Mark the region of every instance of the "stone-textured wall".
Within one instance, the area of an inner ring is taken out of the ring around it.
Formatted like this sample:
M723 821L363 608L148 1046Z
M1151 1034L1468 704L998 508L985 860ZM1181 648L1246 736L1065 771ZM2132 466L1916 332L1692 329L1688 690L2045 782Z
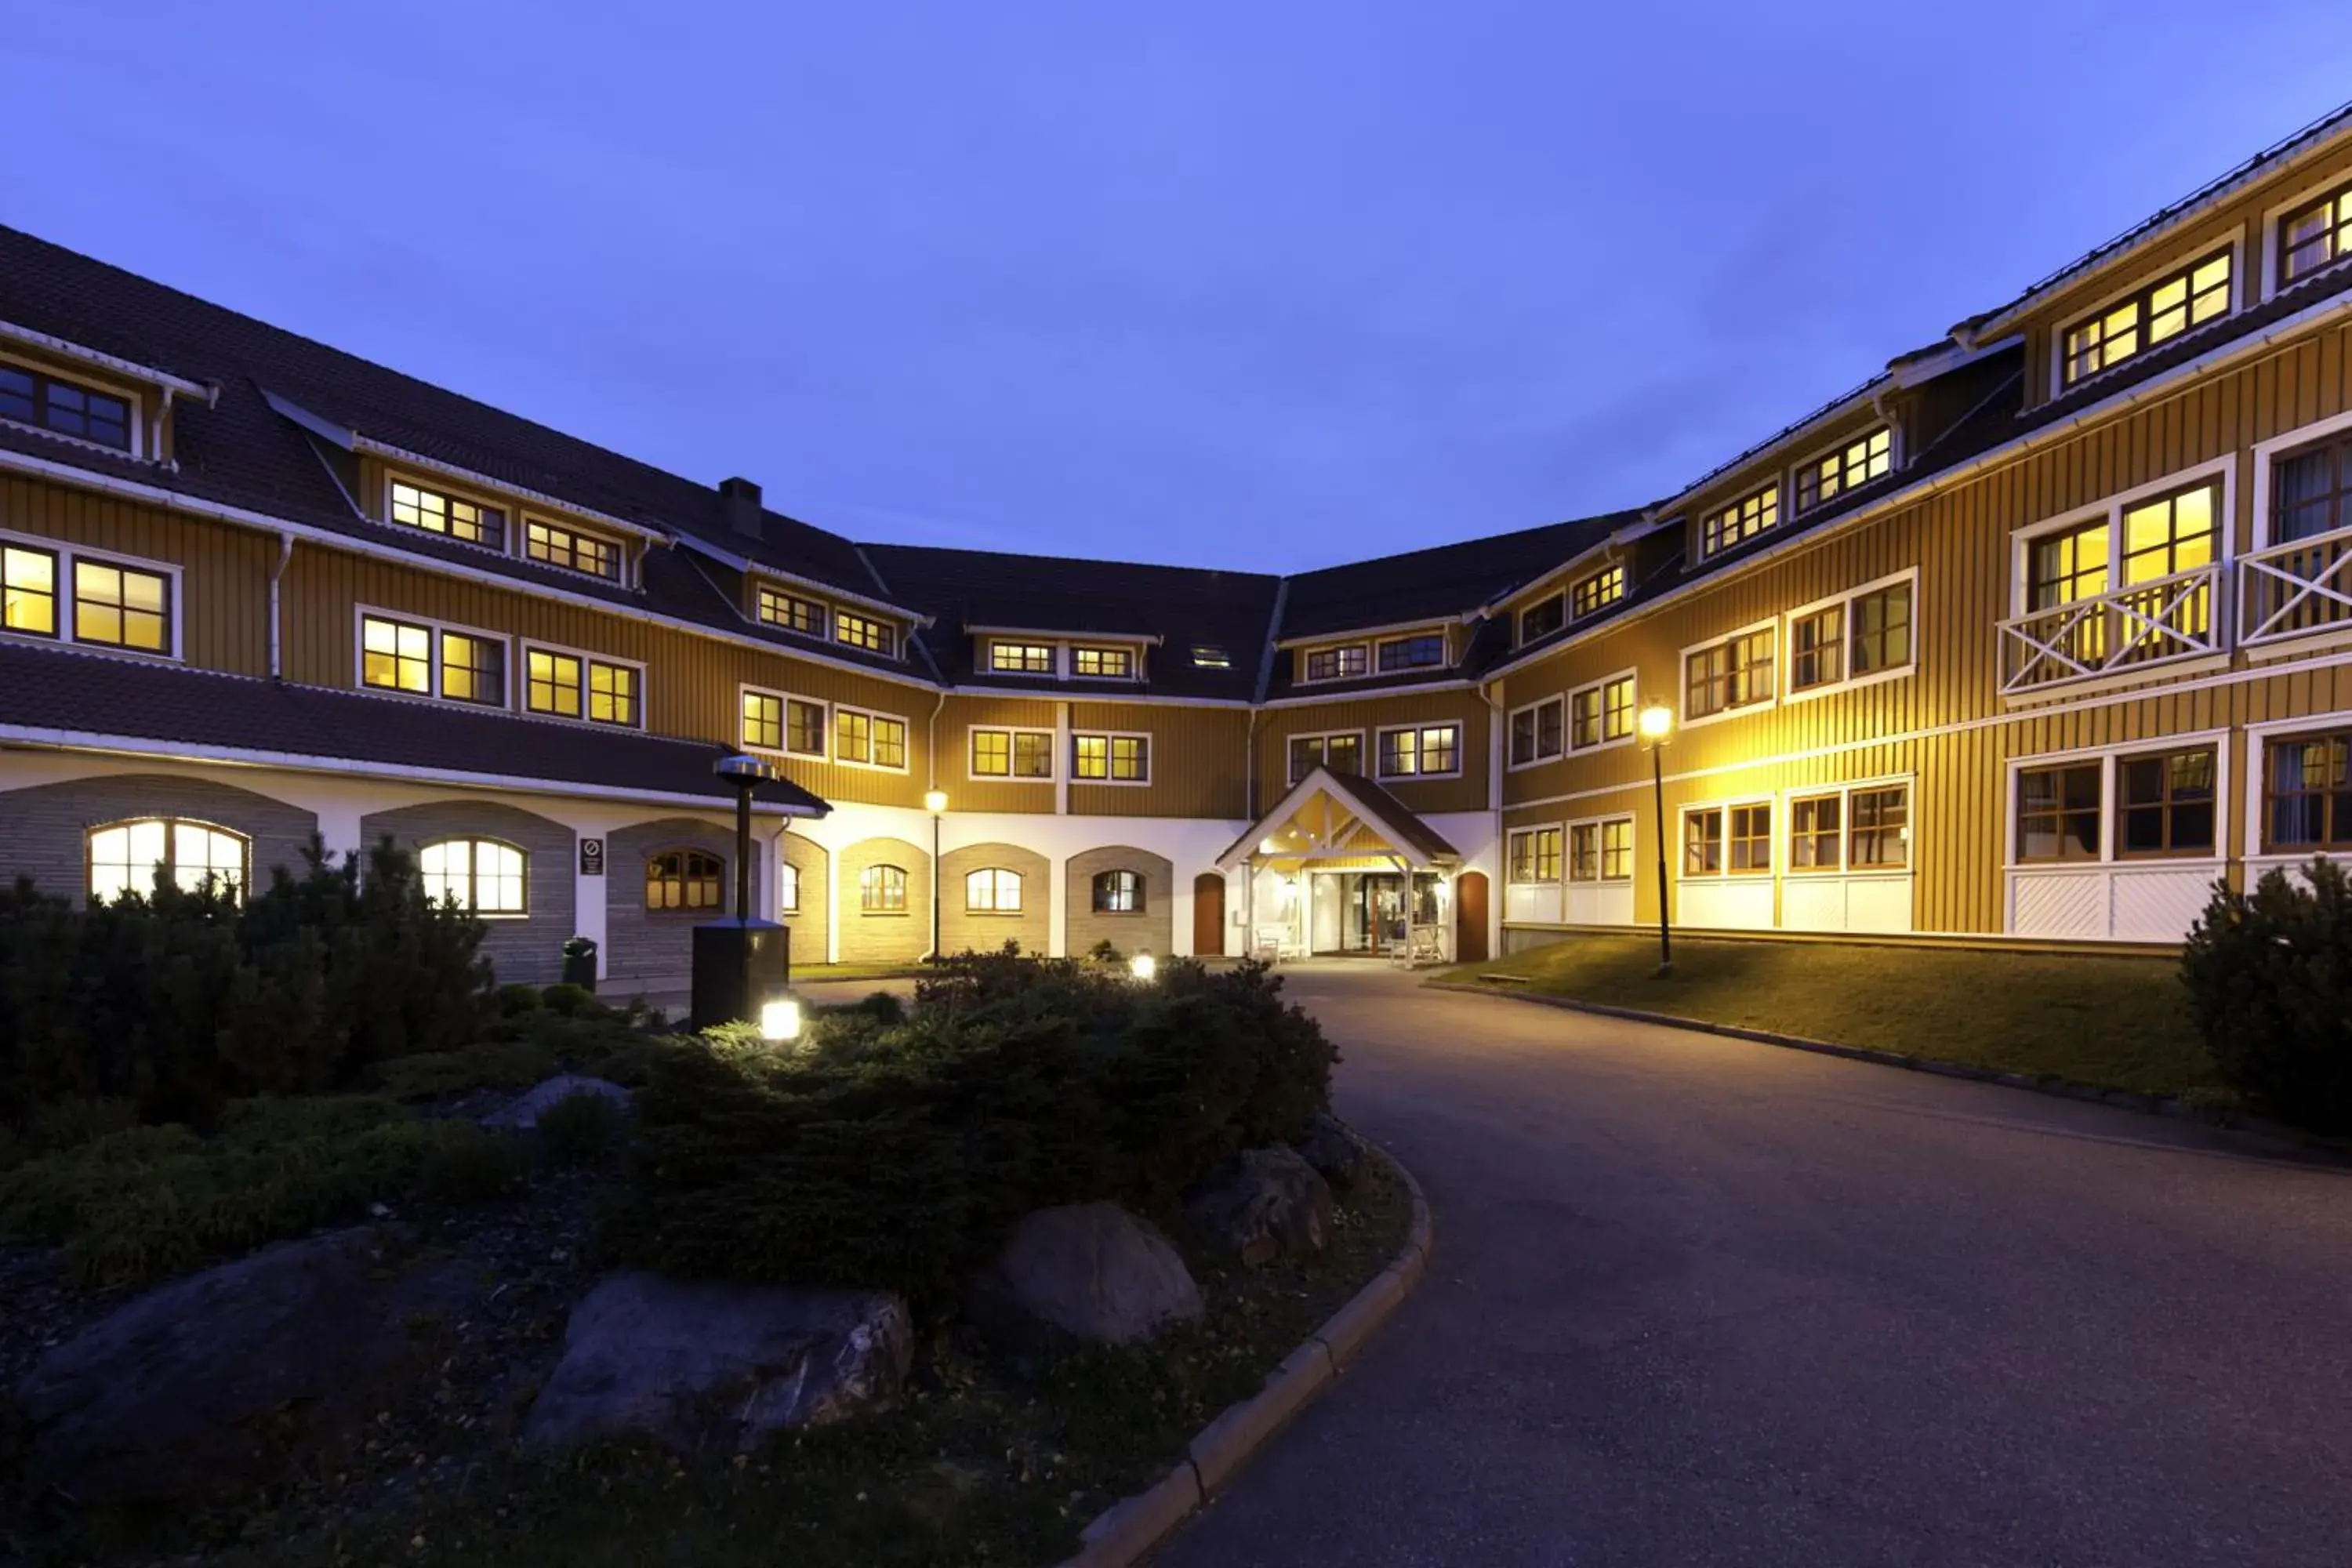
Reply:
M1071 858L1067 863L1067 953L1082 958L1106 939L1127 956L1146 949L1164 959L1172 951L1174 873L1172 863L1165 858L1130 846L1111 846L1090 850ZM1093 880L1098 873L1122 869L1139 872L1144 885L1143 906L1138 913L1096 913L1093 907Z
M840 961L845 963L898 963L918 962L929 949L930 934L930 859L929 852L902 838L878 837L861 841L840 850L838 868L840 897ZM867 867L886 864L898 867L907 873L907 900L904 913L867 913L860 907L860 876Z
M775 915L791 931L790 956L793 969L825 963L830 920L828 852L821 846L797 834L788 833L781 839L784 861L799 871L799 907L796 912Z
M366 816L362 821L362 841L371 846L386 835L413 855L422 844L448 837L483 837L502 840L521 848L526 856L526 915L485 917L487 933L481 951L492 962L499 983L550 984L560 978L562 942L573 933L576 838L570 827L515 806L480 800L457 799L398 808ZM607 878L614 873L608 845Z
M691 985L692 929L698 922L731 915L734 893L735 837L731 830L694 818L670 817L634 825L609 834L606 839L606 984L615 994L625 995L630 990L680 991ZM648 911L646 907L646 862L655 855L678 847L716 854L722 866L719 907L711 910ZM768 915L755 860L752 909L756 914Z
M967 846L949 851L942 858L941 949L948 953L1001 949L1007 941L1017 942L1024 952L1045 953L1049 949L1051 924L1050 898L1051 864L1045 855L1003 842ZM970 873L985 868L1003 868L1021 876L1021 909L1013 913L974 911L967 908L967 879Z
M312 814L252 791L202 778L153 774L129 773L78 779L0 793L0 866L11 881L17 875L30 875L39 889L82 901L88 891L86 834L91 829L131 818L174 816L232 830L249 838L250 876L257 886L267 886L275 867L299 873L303 849L318 827Z

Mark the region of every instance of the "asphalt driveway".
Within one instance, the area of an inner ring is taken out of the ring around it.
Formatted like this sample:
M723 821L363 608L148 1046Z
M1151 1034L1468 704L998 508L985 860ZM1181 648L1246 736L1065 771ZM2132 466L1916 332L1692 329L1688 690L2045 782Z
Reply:
M2352 1175L2166 1121L2007 1089L1488 998L1427 992L1392 971L1305 967L1289 980L1343 1048L1338 1108L1414 1169L1436 1209L1438 1239L1429 1279L1360 1362L1160 1556L1160 1568L1549 1564L1833 1565L2347 1564L2352 1551Z

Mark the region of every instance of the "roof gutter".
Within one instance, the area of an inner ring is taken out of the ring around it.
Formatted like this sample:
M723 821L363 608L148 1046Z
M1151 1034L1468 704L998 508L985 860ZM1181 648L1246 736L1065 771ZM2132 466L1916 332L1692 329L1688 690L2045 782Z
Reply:
M0 320L0 337L96 368L132 377L173 393L204 400L208 407L217 401L218 387L195 382L145 364L92 350L68 341L15 323Z

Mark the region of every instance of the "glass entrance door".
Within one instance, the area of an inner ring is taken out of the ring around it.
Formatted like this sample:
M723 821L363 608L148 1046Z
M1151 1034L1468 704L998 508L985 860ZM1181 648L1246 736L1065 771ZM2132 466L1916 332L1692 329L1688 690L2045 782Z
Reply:
M1341 952L1381 955L1404 943L1406 931L1403 878L1394 873L1349 874L1344 893L1345 920Z

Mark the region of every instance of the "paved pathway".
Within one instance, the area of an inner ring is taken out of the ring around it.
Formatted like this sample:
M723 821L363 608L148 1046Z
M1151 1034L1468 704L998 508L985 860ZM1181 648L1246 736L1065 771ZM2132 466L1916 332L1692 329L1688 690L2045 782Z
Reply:
M1361 1361L1160 1556L1159 1568L1582 1564L1932 1565L2251 1564L2342 1568L2352 1545L2352 1173L2231 1143L2176 1122L1995 1088L1482 997L1425 992L1392 972L1304 967L1290 981L1343 1048L1338 1108L1412 1166L1435 1205L1439 1238L1429 1280Z

